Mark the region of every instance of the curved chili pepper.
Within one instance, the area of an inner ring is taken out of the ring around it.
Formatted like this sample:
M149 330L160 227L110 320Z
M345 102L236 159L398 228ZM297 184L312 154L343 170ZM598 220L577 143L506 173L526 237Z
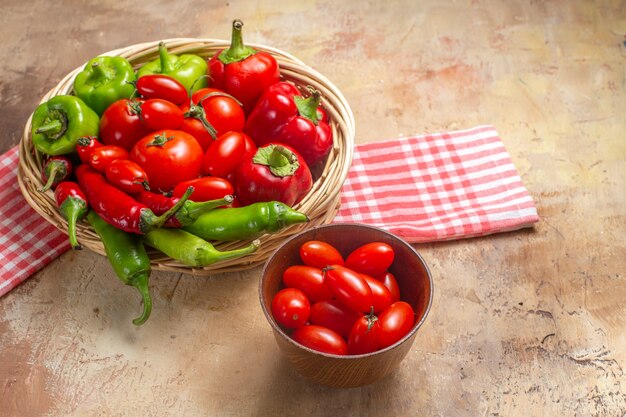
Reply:
M193 191L191 186L174 206L159 216L155 215L148 207L112 185L98 172L88 165L82 164L76 170L76 176L81 187L85 193L88 201L93 210L106 221L110 224L122 230L132 233L143 234L160 227L183 206Z
M55 199L61 213L68 222L68 232L70 243L73 249L78 250L82 249L81 245L77 242L76 229L77 221L82 220L87 213L88 207L87 198L76 182L64 181L59 184L55 190Z
M46 184L38 192L45 192L51 188L58 186L61 182L66 180L71 176L73 167L72 162L67 157L61 156L52 156L44 164L42 171L42 181Z

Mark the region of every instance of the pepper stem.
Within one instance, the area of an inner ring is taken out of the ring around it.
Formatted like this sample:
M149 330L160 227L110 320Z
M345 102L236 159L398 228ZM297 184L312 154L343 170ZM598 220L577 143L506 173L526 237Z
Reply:
M233 21L231 40L231 44L229 48L220 53L218 59L226 65L232 63L241 61L254 54L256 50L250 47L244 45L243 41L242 32L243 22L238 19Z
M227 205L233 202L234 198L232 195L225 195L222 199L218 199L204 202L196 202L190 201L185 205L186 209L186 215L191 219L196 220L199 216L203 214L219 207Z
M193 192L195 187L189 186L178 202L160 216L157 216L149 210L147 212L152 214L148 214L147 217L142 219L140 227L142 233L146 233L157 228L159 228L165 224L169 218L175 215L183 206L187 201Z
M293 152L281 145L270 144L266 146L259 148L253 158L253 162L257 164L268 166L272 174L279 177L283 177L292 175L296 172L300 165L297 157Z
M93 62L91 66L92 71L94 76L93 78L96 80L101 80L107 78L107 76L106 72L98 62Z
M212 247L213 246L209 243L211 249L208 250L202 254L201 259L199 259L199 266L207 266L217 262L241 257L248 254L255 252L260 246L260 240L256 239L249 245L243 248L227 251L220 251Z
M42 193L47 191L50 189L57 179L57 173L59 173L60 172L62 167L60 163L54 163L54 161L49 164L51 167L50 166L50 171L47 173L48 177L46 184L40 189L38 191ZM46 169L45 167L44 170Z
M209 134L214 140L217 138L217 131L210 123L206 118L206 113L203 107L199 104L192 104L189 109L184 115L186 117L190 117L198 119L202 124Z
M174 68L170 60L170 56L168 53L167 48L164 42L159 42L159 52L161 68L161 74L168 74L174 71Z
M152 301L149 289L148 281L149 281L150 272L143 271L132 278L130 285L134 287L138 290L142 297L143 303L143 310L141 315L133 320L133 324L139 326L146 322L150 316L152 308Z
M294 102L299 112L300 116L304 117L312 122L317 125L319 121L317 110L321 100L321 93L317 90L311 87L307 87L311 93L311 96L307 98L300 96L294 96Z

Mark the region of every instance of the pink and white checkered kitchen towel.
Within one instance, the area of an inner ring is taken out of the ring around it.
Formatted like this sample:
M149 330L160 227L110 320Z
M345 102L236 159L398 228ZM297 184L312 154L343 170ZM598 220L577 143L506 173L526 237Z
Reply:
M496 130L491 126L480 126L473 129L403 138L359 145L355 150L353 163L341 192L341 207L333 222L354 222L367 224L385 229L412 243L459 239L528 227L539 220L532 197L524 186Z

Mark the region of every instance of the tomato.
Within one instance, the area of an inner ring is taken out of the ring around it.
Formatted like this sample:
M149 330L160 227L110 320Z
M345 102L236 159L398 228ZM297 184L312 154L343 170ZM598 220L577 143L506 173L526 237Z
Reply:
M228 195L233 195L233 188L229 181L216 177L202 177L182 182L175 186L172 193L172 197L182 197L189 186L193 186L194 190L190 198L190 200L197 202L202 202L220 199Z
M173 103L162 99L147 99L141 106L141 119L144 125L151 130L154 131L165 129L178 129L183 124L184 118L183 111Z
M131 151L131 159L144 169L150 180L150 187L153 191L168 192L181 182L199 177L203 154L201 147L193 137L185 132L174 130L162 130L150 134L138 141Z
M365 313L370 312L373 302L372 292L369 286L363 277L358 273L340 265L334 265L324 269L324 279L326 284L337 299L348 307L358 312Z
M378 313L390 306L393 302L393 298L391 293L383 283L365 274L361 274L368 284L372 292L372 300L374 312Z
M363 315L347 307L335 299L325 301L320 301L315 303L311 306L310 323L330 328L347 339L353 324Z
M400 289L395 277L391 272L387 272L381 277L376 277L377 280L383 283L390 293L392 298L392 302L400 301Z
M141 121L139 116L142 99L121 99L110 105L104 112L100 121L99 136L102 143L106 145L116 145L130 151L137 141L151 132Z
M304 293L297 289L293 288L286 288L279 291L272 299L271 308L272 314L277 323L286 328L297 328L302 326L308 321L310 313L310 304Z
M106 177L108 181L119 189L127 193L137 193L147 189L149 181L146 173L139 165L132 161L127 159L118 159L109 164L106 170Z
M89 163L91 154L93 150L104 145L95 137L93 136L86 136L78 138L76 145L76 151L82 163Z
M106 145L94 149L91 153L89 163L93 168L102 173L104 173L109 165L114 161L120 159L129 159L129 154L127 150L119 146L113 145Z
M314 325L308 325L299 328L294 331L291 336L295 341L311 349L325 353L339 355L347 355L347 345L344 339L338 334L332 330L322 326Z
M379 349L379 341L381 328L376 316L372 315L365 315L367 316L362 316L356 321L351 329L348 339L348 354L354 355L370 353Z
M380 335L379 337L381 349L392 345L408 334L413 327L415 320L415 315L412 307L407 303L403 301L399 301L394 303L386 309L381 312L378 317L380 325Z
M197 141L205 153L209 147L212 142L216 139L207 129L199 119L193 117L189 117L185 116L184 121L179 129L193 136ZM181 108L184 111L189 108L188 104L185 108L184 104Z
M330 300L332 297L330 290L325 284L323 274L321 269L313 267L301 265L293 265L286 269L283 274L283 281L286 286L299 289L304 293L311 302L315 302L325 300Z
M182 104L189 99L186 88L177 80L169 76L162 74L149 74L139 78L136 83L136 89L141 95L143 97L147 99L155 99L153 98L163 99L178 105Z
M246 153L246 140L253 141L246 135L239 132L230 131L217 138L208 148L203 159L202 169L202 173L223 178L227 178L241 163Z
M193 104L200 104L204 110L206 118L211 125L215 128L218 137L229 131L242 132L245 124L245 115L242 107L233 97L219 90L211 88L205 88L197 91L193 94L192 98Z
M337 265L344 266L344 260L338 250L331 245L325 242L312 240L304 243L300 249L300 256L304 264L322 269L330 265Z
M371 242L358 248L349 254L345 263L346 267L350 268L358 272L373 276L383 275L393 262L394 256L393 248L388 244L381 242Z

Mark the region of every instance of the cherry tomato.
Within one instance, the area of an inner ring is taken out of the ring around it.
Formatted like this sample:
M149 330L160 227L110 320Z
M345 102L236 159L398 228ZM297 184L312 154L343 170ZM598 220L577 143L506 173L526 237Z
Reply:
M193 186L194 190L190 198L190 200L197 202L211 201L212 200L220 199L227 195L233 195L233 188L229 181L216 177L201 177L182 182L175 186L172 193L172 197L182 197L189 186Z
M300 257L304 264L322 269L330 265L337 265L344 266L344 260L338 250L331 245L325 242L312 240L304 243L300 248Z
M391 272L387 272L381 277L376 279L384 284L389 291L392 297L392 303L400 300L400 289L395 277Z
M347 307L335 299L325 301L320 301L315 303L311 306L310 323L326 327L338 333L347 339L353 324L363 315Z
M143 123L146 127L153 131L165 129L176 129L180 128L184 120L184 115L182 110L173 103L162 99L147 99L141 106L141 112L140 116Z
M115 102L108 107L103 114L100 121L99 136L102 143L106 145L116 145L130 151L137 141L151 132L141 121L139 116L140 110L143 99L122 99Z
M362 316L356 321L351 329L348 339L348 354L354 355L370 353L379 349L380 340L379 342L381 328L377 317L373 315L365 315L367 316Z
M272 299L271 308L272 314L277 323L286 328L294 329L302 326L308 321L310 313L310 305L309 301L304 294L300 290L293 288L286 288L279 291Z
M200 104L204 110L207 121L215 128L218 137L229 131L243 131L245 123L245 115L242 107L233 97L219 90L211 88L205 88L197 91L193 94L192 98L193 104Z
M78 138L76 146L76 151L82 163L89 163L91 154L93 150L104 145L96 139L98 138L91 136L87 136Z
M251 139L244 134L239 132L230 131L222 135L209 146L206 152L203 160L202 169L203 174L215 176L223 178L227 178L242 162L246 152L246 138L251 141Z
M358 248L349 254L345 263L346 267L350 268L358 272L373 276L383 275L393 262L394 256L393 248L388 244L381 242L371 242Z
M321 269L313 267L301 265L293 265L286 269L283 274L283 281L285 286L299 289L304 293L311 302L315 302L325 300L330 300L332 297L330 290L325 284L323 274Z
M393 298L391 293L383 283L365 274L361 274L368 284L372 292L372 300L374 312L378 313L390 306L393 302Z
M129 159L129 154L127 150L119 146L113 145L106 145L97 148L92 151L90 156L89 163L93 168L102 173L105 173L106 169L113 161L121 159Z
M130 194L137 193L149 188L148 185L149 183L147 175L143 169L139 165L132 161L127 159L117 159L109 164L106 170L106 179L112 184L123 191Z
M380 335L379 337L381 349L392 345L404 337L413 327L415 320L415 315L412 307L407 303L403 301L399 301L394 303L386 309L381 312L378 317L380 325Z
M308 325L299 328L294 331L291 336L295 341L311 349L325 353L339 355L347 355L347 345L344 339L338 334L332 330L322 326L314 325Z
M208 149L210 145L215 139L199 119L193 117L189 117L185 116L184 121L179 129L193 136L197 141L201 147L204 152ZM184 105L180 108L184 111L190 107Z
M180 105L189 99L187 91L183 85L177 80L169 76L162 74L149 74L139 78L136 83L136 88L143 98L150 99L156 98L166 100L175 104Z
M150 188L154 191L169 192L179 183L199 177L203 154L201 147L193 137L185 132L174 130L162 130L150 134L138 141L131 151L130 158L144 169L150 180Z
M358 273L350 269L337 265L332 266L324 269L324 279L326 284L337 299L348 307L358 312L364 313L368 313L373 305L372 292L365 279Z

